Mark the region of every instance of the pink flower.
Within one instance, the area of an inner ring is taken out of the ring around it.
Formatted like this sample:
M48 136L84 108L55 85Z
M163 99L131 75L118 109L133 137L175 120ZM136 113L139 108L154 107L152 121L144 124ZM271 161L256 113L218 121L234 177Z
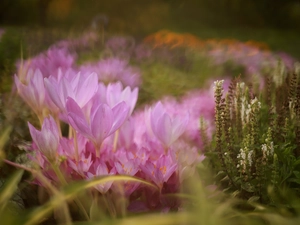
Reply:
M105 138L106 138L116 131L125 121L127 117L129 109L125 102L121 102L111 109L107 104L99 103L95 102L91 108L91 110L84 115L83 111L75 101L75 100L69 97L67 100L66 107L68 114L69 124L76 130L89 139L94 143L97 152L101 146L101 145ZM99 156L98 151L95 155Z
M33 109L36 114L41 116L42 114L43 109L45 106L45 89L43 81L43 76L40 70L29 70L27 74L26 79L25 81L20 81L16 74L14 77L15 83L17 87L18 91L18 92L25 102Z
M163 155L155 162L148 160L146 161L145 165L141 165L142 172L144 172L147 176L150 179L161 188L163 187L163 183L168 181L171 176L177 169L177 163L173 162L171 157L168 155Z
M40 152L42 152L50 162L51 162L55 161L58 148L59 144L60 138L59 130L56 123L54 119L50 116L49 118L45 118L42 127L41 131L36 130L29 122L28 124L30 132L30 133L34 143L36 144Z
M137 87L132 90L131 89L128 85L124 90L123 87L123 86L121 82L116 82L118 83L112 83L108 84L106 92L107 92L106 97L107 95L107 102L110 107L113 107L122 101L123 101L130 107L129 116L131 115L133 111L137 101L138 95L138 89Z
M72 160L68 160L69 166L73 169L79 174L83 177L85 176L85 175L89 170L93 163L92 156L90 153L88 157L86 157L83 155L81 155L81 157L76 163Z
M74 138L69 139L62 137L60 140L59 154L64 156L69 159L74 160L75 160L77 156L75 155L77 154L75 148L77 149L78 153L78 157L85 157L86 147L88 140L87 138L79 134L78 133L76 140L76 144Z
M129 118L122 126L119 130L119 134L118 145L120 147L124 147L127 149L129 149L134 143L134 132L135 134L134 126L134 122L133 118Z
M17 67L21 70L27 70L34 69L32 70L40 69L44 77L49 77L50 75L55 76L57 75L59 69L60 69L64 72L65 72L74 66L75 59L74 55L71 55L66 48L51 47L51 48L35 57L28 60L24 61L23 65L19 63L18 63Z
M98 89L98 79L96 73L84 74L79 73L75 74L70 72L65 74L65 76L63 76L60 71L58 78L51 76L49 78L45 78L44 83L45 81L45 86L48 92L50 97L56 106L60 109L63 114L66 113L65 105L68 97L70 97L74 99L80 107L83 107L96 93ZM62 115L65 116L67 115Z
M85 64L80 67L80 71L85 72L93 72L97 73L99 80L105 83L120 81L126 86L135 87L139 86L141 82L140 79L140 72L137 68L129 66L127 60L123 60L116 58L107 58L109 59L104 59L100 61L95 64Z
M151 110L150 117L151 127L155 136L164 144L167 148L181 136L185 130L189 119L188 115L184 117L180 116L176 116L170 117L170 115L166 113L166 112L161 103L162 102L158 102Z
M112 171L109 172L109 171L106 164L104 162L100 162L99 160L99 158L95 164L95 172L87 172L87 178L91 178L108 175L112 175L115 173ZM100 192L100 193L105 194L110 188L113 182L111 181L112 182L107 182L103 184L99 184L94 187Z

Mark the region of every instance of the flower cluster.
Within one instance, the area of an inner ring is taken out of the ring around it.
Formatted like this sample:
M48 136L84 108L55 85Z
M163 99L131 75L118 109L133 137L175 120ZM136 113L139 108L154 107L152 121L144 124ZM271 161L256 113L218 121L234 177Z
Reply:
M200 115L204 118L208 124L212 124L214 103L213 96L210 91L189 93L180 103L174 99L168 98L141 109L134 111L138 96L138 87L123 86L120 81L106 84L100 82L98 74L91 71L89 73L88 68L78 73L73 70L59 70L55 73L46 75L38 69L30 69L22 78L15 74L15 83L19 93L37 115L41 124L41 131L29 123L29 129L33 140L32 153L29 157L41 167L45 176L57 185L62 185L61 176L65 181L78 180L88 180L92 178L107 175L125 175L134 176L150 182L156 186L158 190L133 182L122 182L123 194L130 199L129 209L136 210L145 210L178 207L178 201L168 201L163 198L164 194L177 192L183 180L192 174L196 164L204 159L203 153L199 152L202 145L200 134ZM120 192L119 183L109 182L93 188L103 195L109 191ZM64 136L61 130L68 124L69 136ZM210 133L212 132L212 126L208 126ZM117 67L123 64L117 64L116 69L123 69ZM62 176L55 173L59 170ZM150 196L145 199L141 196Z
M85 73L95 72L97 74L99 81L106 83L121 81L124 86L137 87L141 85L140 72L138 68L130 66L128 59L122 59L121 55L116 53L114 57L100 59L97 63L85 63L80 66L76 66L77 55L72 52L80 47L88 45L91 39L93 44L98 37L95 33L87 33L80 38L72 40L63 40L56 43L47 50L34 57L17 63L17 67L19 72L19 78L24 82L26 78L26 74L30 71L40 70L44 78L45 77L53 76L58 77L60 73L72 73L72 74L80 72ZM107 48L111 48L116 51L120 51L117 47L111 46L109 39L107 43Z
M132 87L136 87L140 85L141 81L140 80L140 72L138 68L132 67L127 64L129 64L127 60L111 57L113 58L103 59L101 60L96 63L86 63L82 65L79 69L80 71L85 72L93 71L93 72L97 73L99 81L105 82L106 83L119 81L123 83L124 85Z

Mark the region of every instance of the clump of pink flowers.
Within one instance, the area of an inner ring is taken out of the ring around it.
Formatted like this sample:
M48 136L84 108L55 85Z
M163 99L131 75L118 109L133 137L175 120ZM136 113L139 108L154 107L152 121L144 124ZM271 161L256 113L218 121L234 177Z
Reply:
M25 60L19 60L17 63L17 68L19 72L19 76L20 80L25 81L27 72L39 70L43 76L48 78L50 76L60 79L59 77L61 73L66 74L64 73L72 74L81 72L82 73L89 73L93 72L97 74L99 82L107 83L120 81L125 86L129 86L133 88L141 85L141 73L138 68L130 65L129 61L130 57L122 57L123 53L118 54L115 52L126 52L127 48L123 49L122 46L127 43L120 42L120 43L117 47L113 45L116 41L125 40L124 38L112 38L107 41L106 47L108 51L112 51L113 54L108 58L101 58L95 63L84 62L80 67L76 64L77 58L77 54L73 51L81 48L94 47L88 45L91 45L99 39L97 33L91 32L83 35L80 38L67 40L62 40L50 46L48 50Z
M119 81L123 84L127 86L134 87L136 87L140 86L141 82L140 77L140 72L138 68L130 66L128 60L113 57L111 58L103 59L95 63L86 63L81 66L80 65L79 71L86 72L91 72L91 71L95 72L98 76L99 81L106 83L114 82Z
M178 192L182 182L191 175L196 165L204 159L201 147L199 120L201 115L207 122L208 130L212 131L213 111L214 104L213 93L208 92L194 93L187 96L180 102L170 98L157 102L142 109L134 110L138 97L138 87L124 86L120 81L106 84L98 80L100 75L87 68L81 72L59 69L52 74L44 74L38 69L31 69L21 77L15 74L15 83L19 94L28 104L39 118L41 128L37 128L28 123L31 136L33 141L32 150L29 155L32 161L39 165L46 177L58 186L62 184L61 178L55 173L58 168L65 181L86 180L105 175L124 175L133 176L147 181L158 187L156 189L134 182L122 182L123 194L129 200L128 210L146 210L178 208L179 201L169 201L164 198L164 194ZM93 188L100 194L104 195L109 192L120 192L120 183L108 182L103 185L97 185ZM68 125L68 135L62 135L61 128ZM122 62L115 66L123 67Z

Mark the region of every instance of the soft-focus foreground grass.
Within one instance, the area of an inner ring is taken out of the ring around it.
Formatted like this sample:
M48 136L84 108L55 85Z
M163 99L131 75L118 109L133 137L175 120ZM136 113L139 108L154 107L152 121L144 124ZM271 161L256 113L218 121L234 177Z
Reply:
M186 225L184 224L206 225L266 225L299 224L300 202L291 196L289 200L288 206L283 206L277 211L249 201L247 202L236 199L232 196L226 196L212 186L207 186L205 182L210 174L201 163L198 167L199 175L192 176L191 179L185 181L183 188L186 194L175 196L182 199L182 207L179 211L166 213L159 212L155 213L140 213L114 218L108 217L101 205L93 205L86 209L89 217L89 221L71 221L68 214L60 213L61 222L58 224L89 225L97 225L101 224L106 225L135 225L142 224L146 225L150 224L163 225ZM0 213L1 223L7 225L23 225L46 224L57 224L56 222L47 220L52 211L64 210L67 204L71 204L73 200L79 196L87 196L80 194L94 185L114 180L116 182L123 180L135 180L137 179L124 176L112 177L104 177L88 181L72 183L58 190L49 183L47 184L49 189L53 191L51 198L42 205L29 210L16 211L15 202L9 199L13 196L22 177L23 171L19 170L14 173L0 188ZM3 146L9 132L9 128L1 135L1 147ZM289 212L288 207L296 208L296 212ZM37 171L36 175L43 179L42 173ZM297 213L299 217L291 215Z

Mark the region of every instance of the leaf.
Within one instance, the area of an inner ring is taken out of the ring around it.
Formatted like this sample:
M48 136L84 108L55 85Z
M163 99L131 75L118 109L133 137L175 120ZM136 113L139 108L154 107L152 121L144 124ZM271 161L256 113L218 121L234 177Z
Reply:
M300 179L298 178L291 178L287 180L290 182L291 182L295 183L300 184Z
M253 196L249 198L248 201L250 203L256 202L261 198L258 196Z
M228 176L226 176L219 181L223 182L228 181L230 180Z
M1 188L0 191L0 211L2 211L8 202L8 201L13 195L17 189L18 185L19 182L22 177L23 173L23 170L18 170L7 180Z
M215 177L217 179L223 179L227 174L227 173L223 171L219 171Z
M0 151L2 151L4 146L5 146L6 142L9 140L9 136L12 129L12 127L7 127L1 135L0 138Z
M92 204L91 204L89 216L90 216L90 220L93 221L99 221L105 217L104 212L100 209L98 200L100 199L96 198L92 200Z
M232 197L236 197L241 193L239 192L241 191L238 190L234 191L231 195Z
M298 178L300 178L300 171L293 171L294 175Z
M241 188L246 191L249 192L254 192L255 190L256 189L252 186L254 185L252 185L248 182L244 182L241 184Z
M1 135L0 138L0 164L1 162L5 157L5 154L3 150L4 147L6 143L9 139L9 136L12 129L12 127L8 126L10 127L7 127Z

